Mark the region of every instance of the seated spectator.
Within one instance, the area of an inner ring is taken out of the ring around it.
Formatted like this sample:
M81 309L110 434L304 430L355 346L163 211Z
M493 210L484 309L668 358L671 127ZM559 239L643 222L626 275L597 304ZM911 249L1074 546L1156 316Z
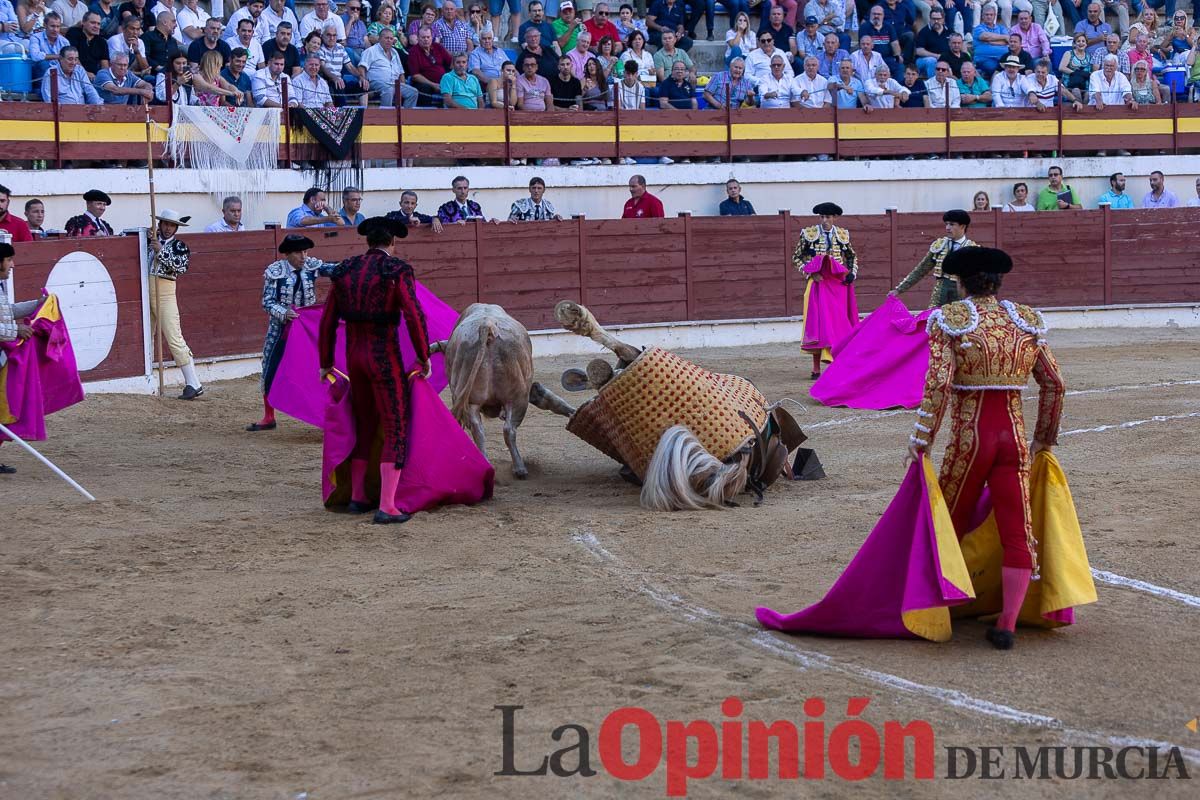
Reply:
M337 32L337 41L344 42L346 37L344 25L341 18L331 12L330 0L313 0L313 10L300 19L300 37L306 37L313 31L320 33L329 25L334 25Z
M153 98L153 86L130 72L130 62L128 53L118 52L110 57L110 66L100 71L95 80L95 86L103 103L108 104L139 105L150 102ZM140 19L135 20L140 24Z
M992 101L990 86L977 72L973 62L967 61L962 64L962 75L957 82L960 94L961 108L976 108L989 107Z
M461 53L468 54L474 47L471 28L464 20L458 17L458 8L454 0L442 0L441 7L441 15L431 27L434 43L438 44L448 52L454 54Z
M595 57L599 62L611 84L614 79L615 70L621 60L618 56L614 55L616 48L616 42L609 37L605 36L597 43L595 50Z
M367 47L363 52L358 65L360 78L369 88L371 93L379 95L381 107L394 107L397 83L401 93L401 105L405 108L416 108L418 97L417 90L405 82L405 72L402 59L396 48L396 33L390 29L384 29L380 34L378 43Z
M199 65L204 55L208 52L217 52L222 61L222 66L227 65L232 48L221 37L223 23L218 18L209 18L204 27L204 33L202 37L192 42L187 51L190 65Z
M1072 104L1076 111L1082 110L1083 106L1066 87L1062 85L1054 75L1050 74L1050 64L1049 59L1041 59L1036 64L1034 74L1025 77L1026 98L1028 106L1042 112L1057 105L1060 98Z
M1126 49L1135 45L1137 35L1141 33L1147 34L1153 49L1160 49L1166 31L1160 31L1158 17L1156 12L1151 6L1145 6L1141 12L1138 21L1131 25L1126 35L1126 42L1122 45Z
M775 49L781 52L789 61L797 46L794 27L794 15L792 24L785 22L785 10L778 5L773 5L769 12L767 24L759 29L758 34L760 39L765 34L770 34L774 40ZM820 14L814 14L821 21L825 21L825 15L842 11L839 0L827 0L828 4ZM833 30L831 24L822 24L818 23L818 32L823 35L828 32L832 32L836 35L841 34L841 29Z
M997 22L997 8L994 3L989 3L983 7L980 23L976 25L973 31L973 59L977 67L988 75L996 70L1000 60L1008 53L1008 28Z
M1010 57L1016 57L1021 65L1020 71L1022 75L1027 75L1032 73L1033 67L1033 60L1030 55L1021 49L1022 41L1020 37L1014 34L1010 34L1008 38L1008 48L1005 56L1002 61Z
M176 27L176 19L173 13L168 10L157 14L155 27L144 34L142 38L148 63L152 70L157 73L169 68L176 55L181 52L179 44L175 37Z
M482 31L480 35L479 46L472 50L468 58L468 71L477 78L481 86L488 86L491 82L500 79L503 64L508 61L507 53L495 45L495 35L490 31Z
M751 203L742 196L741 186L736 178L730 178L726 183L727 198L719 203L719 216L734 216L755 215L756 213Z
M223 233L240 232L246 230L242 221L242 199L235 195L224 197L222 204L222 218L210 224L203 230L207 233Z
M1114 31L1103 19L1103 7L1101 3L1093 0L1087 5L1086 18L1075 23L1073 33L1085 33L1088 38L1088 53L1094 59L1097 54L1102 54L1105 48L1106 37Z
M150 71L150 66L146 57L145 45L141 40L142 32L142 21L140 17L129 16L125 18L122 24L121 32L109 38L107 43L110 63L116 53L122 53L128 56L127 63L127 70L137 75L142 75Z
M293 9L286 4L285 0L268 0L268 6L263 9L260 19L262 24L256 27L256 33L265 51L269 40L274 38L279 26L286 22L295 39L300 42L300 26L299 19Z
M797 57L818 56L824 48L824 35L819 32L819 20L815 17L805 17L803 27L796 33L796 43ZM875 32L877 47L884 52L890 52L892 48L880 46L879 36L890 36L888 27ZM751 50L755 45L756 41L753 37L750 38ZM860 39L865 34L861 30L859 34ZM879 17L882 21L882 13Z
M321 64L320 57L316 54L310 54L305 57L304 67L301 73L293 77L289 88L294 95L298 106L304 108L333 108L333 100L328 84L321 76Z
M655 0L650 6L646 16L646 24L649 34L649 44L656 46L662 46L662 32L668 30L674 32L677 38L676 45L683 50L690 50L692 46L692 41L684 35L686 30L685 25L686 15L685 4L679 0ZM568 0L567 5L573 9L573 5ZM563 6L560 2L560 14Z
M774 39L770 33L759 33L759 48L751 53L746 59L746 68L749 79L757 86L771 74L771 61L777 53L783 56L784 54L776 48ZM784 55L785 61L784 71L789 79L794 78L794 71ZM659 54L655 54L656 62ZM848 55L845 60L849 61Z
M391 30L399 45L401 36L395 10L392 6L385 5L380 8L378 18L367 26L367 45L377 44L383 30ZM405 37L409 48L417 46L417 34L421 26L431 26L436 20L436 12L433 6L427 4L419 17L415 15L408 27L414 31L411 37Z
M440 233L444 230L441 221L435 216L427 215L417 211L418 199L417 192L410 190L405 190L401 194L399 211L388 212L387 217L391 219L398 219L406 224L409 228L413 228L427 225L431 227L435 233Z
M1024 78L1020 73L1021 63L1016 56L1006 56L1001 65L1002 69L997 71L992 80L991 89L993 106L997 108L1024 108L1028 106L1027 95Z
M608 80L599 61L592 57L585 63L584 74L581 80L584 111L605 111L611 108ZM603 163L599 160L593 159L593 163Z
M452 68L452 59L449 53L440 45L434 42L431 29L422 27L418 34L418 44L409 53L407 69L411 82L420 94L417 106L429 106L441 103L441 80Z
M548 80L551 90L554 106L561 109L572 109L581 108L582 84L572 73L572 66L569 58L564 56L559 59L558 69L555 75Z
M155 99L157 104L196 105L195 91L192 85L192 73L190 69L186 54L178 52L169 64L167 70L158 74L155 83ZM170 86L170 99L166 98L168 82Z
M1195 46L1196 32L1189 24L1185 11L1176 10L1172 16L1172 26L1162 34L1162 44L1159 52L1163 62L1172 63Z
M1028 194L1029 192L1027 184L1023 182L1014 183L1013 190L1013 199L1005 204L1001 209L1002 212L1031 212L1035 211L1035 207L1028 202Z
M633 7L629 3L625 3L620 6L617 19L613 22L620 36L615 41L626 42L634 30L638 30L648 39L649 33L645 20L635 15Z
M480 43L480 36L485 32L492 33L495 38L495 32L490 18L484 15L484 8L477 1L467 5L465 13L467 25L470 30L470 41L472 48L478 47Z
M925 81L925 86L927 91L925 99L926 107L933 108L961 108L961 94L957 82L952 73L949 64L944 61L939 61L935 66L934 77Z
M949 51L943 55L941 60L946 61L951 68L953 76L961 77L961 65L968 60L974 63L972 54L964 47L964 39L961 34L953 33L949 38ZM977 71L979 71L978 65L976 65Z
M582 20L577 17L574 5L570 0L565 0L559 4L559 17L552 22L557 47L560 52L565 54L575 47L576 41L579 34L583 29Z
M309 54L315 54L319 56L319 52L322 46L322 41L320 32L316 31L311 31L305 37L300 50L300 61L303 62Z
M357 65L362 54L371 44L367 39L367 26L362 13L363 8L362 0L350 0L344 7L344 12L340 17L343 23L346 34L345 45L353 63Z
M553 45L557 38L552 24L546 17L543 1L539 0L532 0L528 5L529 18L519 26L518 37L522 43L528 43L527 34L528 30L532 28L538 30L541 44L552 49ZM627 36L622 36L623 41Z
M916 57L916 62L923 76L927 78L932 77L937 61L942 59L950 50L950 36L952 32L944 24L945 15L941 8L933 7L929 13L930 24L922 29L916 36L914 42L914 53Z
M619 74L623 74L623 70L630 61L635 61L638 66L638 75L641 80L649 82L657 80L654 56L646 50L646 38L640 31L636 31L626 39L626 48L623 52L619 64ZM539 70L539 74L544 74Z
M250 2L245 2L242 7L233 12L225 21L223 36L231 48L236 47L237 31L243 19L249 21L251 30L255 31L255 35L257 39L257 31L263 10L266 6L266 0L250 0ZM265 21L263 21L264 27L264 38L270 38L270 34L266 30Z
M339 107L349 103L366 104L366 99L361 97L364 86L350 59L348 51L337 39L337 28L332 25L328 25L321 33L321 48L317 51L321 62L321 74L330 86L335 105Z
M286 62L283 53L276 52L268 57L267 66L255 73L253 80L253 98L256 106L281 108L283 104L283 85L289 82L290 76L285 67ZM294 107L298 105L298 100L289 83L288 88L289 95L288 102L288 107Z
M1148 62L1140 60L1134 64L1132 75L1130 79L1130 87L1133 101L1139 105L1160 104L1164 102L1162 90L1158 81L1151 73Z
M872 107L889 109L901 104L908 98L910 91L899 82L891 78L890 69L884 64L879 64L874 77L865 84L865 90Z
M44 31L31 36L29 46L29 56L33 63L32 68L32 75L35 85L39 84L42 77L51 65L58 62L61 50L69 45L67 38L62 33L62 19L56 12L50 12L45 16Z
M1059 64L1059 74L1063 76L1067 87L1072 93L1076 100L1083 101L1083 92L1087 89L1091 73L1093 69L1090 58L1086 51L1087 43L1087 34L1080 33L1073 36L1073 49L1063 54Z
M805 56L803 64L803 71L794 79L794 93L798 108L823 108L832 105L832 94L828 88L828 81L818 73L819 60L814 56Z
M611 21L608 3L600 0L595 5L592 17L584 23L585 30L591 36L591 41L598 44L606 35L616 42L623 42L623 37L615 24ZM620 54L621 46L617 45L614 55Z
M294 77L301 71L302 65L299 51L292 43L293 30L290 23L282 22L277 26L274 38L269 40L263 44L263 55L269 62L274 52L279 52L284 56L285 64L284 70L289 76Z
M515 86L516 100L516 109L524 111L545 111L554 108L552 92L548 80L538 73L539 62L538 58L532 54L527 54L522 57L522 73L517 77ZM633 77L636 83L636 70Z
M909 92L907 99L902 103L902 107L911 108L927 107L926 101L928 92L925 81L920 78L920 73L915 64L910 64L905 66L903 85Z
M452 70L444 74L440 82L443 104L445 108L473 110L483 108L483 92L479 81L467 71L468 57L466 53L459 53L452 58Z
M575 46L564 55L571 60L572 66L572 74L576 77L582 80L585 66L589 60L592 60L592 55L590 51L591 41L590 35L585 30L576 37Z
M332 210L328 205L325 192L318 187L311 187L304 193L301 206L295 208L288 212L285 224L286 228L311 227L338 227L339 221Z
M1133 110L1137 110L1138 104L1133 98L1129 79L1118 71L1119 57L1111 53L1104 56L1101 70L1092 72L1089 82L1089 104L1101 110L1108 105L1129 105Z
M793 96L794 82L794 77L784 73L787 62L782 52L776 50L771 58L769 74L759 81L757 88L761 108L767 109L790 108L793 102L798 102L798 98Z
M1034 61L1043 58L1049 58L1052 54L1048 36L1042 26L1033 21L1033 16L1030 10L1021 10L1018 15L1018 24L1010 30L1010 37L1015 36L1021 39L1021 50L1029 54Z
M1132 71L1128 53L1120 49L1120 38L1116 33L1106 36L1100 50L1092 53L1091 58L1091 70L1093 74L1101 70L1104 58L1108 55L1115 55L1118 60L1118 72L1126 76Z
M1149 37L1145 34L1140 34L1137 38L1134 47L1125 51L1131 68L1131 72L1138 62L1145 62L1151 70L1154 65L1154 56L1149 47Z
M986 191L981 190L976 192L973 198L972 209L972 213L981 212L986 212L991 210L990 199Z
M654 54L653 59L656 75L659 82L664 81L672 69L674 63L683 63L690 80L694 80L696 72L694 64L686 51L676 47L676 37L673 31L668 30L661 32L662 47Z
M902 57L906 63L913 61L915 37L916 9L912 3L901 0L884 0L875 4L882 9L884 22L889 25L899 35Z
M838 108L847 109L862 107L869 113L871 109L863 83L854 75L854 67L850 59L845 59L839 66L838 76L828 81L828 89L836 90L835 99Z
M51 66L42 83L41 94L44 102L52 102L52 86L57 86L59 104L80 104L101 105L102 101L85 71L79 61L79 52L74 46L61 49L59 62Z
M714 75L704 89L703 96L707 105L711 108L718 109L724 108L727 103L734 108L739 108L748 102L752 103L755 95L754 87L750 80L745 77L745 60L739 57L730 61L728 70Z
M231 51L231 55L228 65L220 71L220 77L229 84L237 89L242 95L241 105L251 107L255 105L253 95L253 78L247 70L249 54L244 48L236 47Z
M68 30L67 41L76 48L79 63L87 74L90 82L100 70L108 66L108 48L106 39L100 35L100 15L91 10L85 14L80 28Z
M757 48L756 34L751 28L748 14L743 11L738 13L725 37L726 44L725 57L726 66L735 58L743 58ZM815 32L815 23L812 28Z
M55 0L50 5L52 11L59 14L62 24L62 29L64 33L72 28L79 27L82 23L83 16L88 12L88 3L84 0Z
M518 57L518 62L523 61L526 55L533 55L538 61L538 74L548 79L557 73L558 56L550 49L542 45L541 34L537 27L525 28L525 48ZM642 53L650 63L650 74L653 74L653 65L652 56L643 50Z
M209 14L199 6L198 0L182 0L182 6L178 9L177 16L181 46L186 50L195 41L203 37L205 25L210 18Z
M898 77L902 75L903 70L901 65L903 56L901 47L899 34L891 24L885 22L884 17L883 6L876 5L871 7L868 17L868 21L861 26L858 32L858 39L860 43L868 36L872 39L875 51L879 53L891 70L893 77Z
M846 10L842 0L809 0L804 6L804 17L815 16L819 21L818 29L821 34L825 35L832 33L838 36L840 44L844 49L849 49L850 41L845 31L845 24ZM795 15L793 11L789 28L794 28ZM784 50L784 45L780 44L777 39L777 46ZM772 8L773 14L776 8Z
M855 67L856 76L865 84L874 77L879 66L884 64L882 57L874 51L874 43L872 37L868 36L860 40L860 49L851 54L851 60Z
M840 47L840 42L836 34L825 35L823 51L818 55L818 73L828 80L838 76L842 61L850 59L850 54ZM748 58L747 66L752 76L754 73L753 66Z
M1133 200L1126 192L1126 179L1123 173L1117 171L1109 177L1110 189L1098 198L1097 207L1107 204L1113 209L1133 209Z
M638 62L630 60L625 62L624 72L621 81L615 85L615 90L621 110L645 110L645 88L638 78L637 68ZM623 158L623 163L637 163L629 158Z
M100 19L100 34L105 40L119 33L121 20L119 13L119 5L111 0L93 0L89 5L89 10L99 15Z
M221 77L223 67L220 53L214 49L206 52L202 55L198 70L193 76L192 83L196 92L196 100L198 105L222 105L241 106L245 101L245 97L238 88Z
M247 54L247 70L252 72L266 65L266 60L260 43L255 35L254 22L249 19L243 19L238 22L234 39L228 41L232 50L243 49Z

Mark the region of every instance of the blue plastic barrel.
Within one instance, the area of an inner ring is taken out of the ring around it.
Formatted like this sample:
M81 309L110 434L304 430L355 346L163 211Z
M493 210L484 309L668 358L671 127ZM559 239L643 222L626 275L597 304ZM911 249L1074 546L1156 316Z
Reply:
M24 46L15 42L7 42L0 46L0 90L18 93L32 93L32 62L26 58Z

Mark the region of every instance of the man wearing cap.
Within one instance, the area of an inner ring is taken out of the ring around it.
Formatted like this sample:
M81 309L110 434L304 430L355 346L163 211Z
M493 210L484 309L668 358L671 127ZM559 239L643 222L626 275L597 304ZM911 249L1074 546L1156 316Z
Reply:
M896 296L910 289L926 275L932 272L934 277L934 285L931 293L929 307L936 308L958 299L957 287L953 278L943 274L943 262L952 253L964 247L973 247L977 244L967 237L967 230L971 221L968 213L960 208L944 212L943 219L947 236L936 239L931 245L928 252L918 264L895 288L889 292L889 296Z
M27 340L33 335L33 328L23 321L36 311L39 301L35 300L9 304L6 283L11 274L15 252L12 244L0 241L0 342ZM0 475L16 473L16 468L0 463ZM0 370L3 370L8 356L0 349ZM0 373L0 394L4 391L2 371ZM0 417L0 422L6 421Z
M149 271L151 278L151 321L158 319L172 357L185 379L185 386L179 399L192 400L202 395L205 391L196 372L191 351L183 337L176 295L176 280L187 271L190 264L190 248L175 237L180 227L187 227L190 218L170 209L163 209L157 216L157 229L149 238Z
M818 57L824 48L824 35L819 32L819 19L814 16L807 16L804 21L804 27L796 37L796 45L798 54L805 57L810 56Z
M293 309L316 305L316 279L320 276L328 277L337 265L307 256L314 244L312 240L300 234L288 234L279 245L278 252L283 256L265 269L262 306L270 318L263 351L260 389L263 397L264 415L260 421L247 426L245 430L253 432L271 430L277 427L274 410L268 400L271 384L283 354L281 339L286 325L299 314Z
M366 477L378 429L382 427L383 435L379 469L381 482L380 505L374 519L376 524L403 523L411 517L396 506L396 492L407 454L406 376L397 327L403 319L423 377L430 375L429 341L424 315L417 299L414 274L411 265L393 255L394 238L407 236L407 227L399 221L377 216L363 222L357 231L367 238L368 253L342 261L331 273L333 288L324 306L318 343L322 379L326 379L334 367L334 352L339 322L345 320L345 353L356 432L355 448L351 456L351 512L362 513L370 508Z
M813 291L813 284L823 281L828 275L836 273L847 287L856 280L858 267L855 253L850 241L850 235L848 229L834 225L835 220L843 214L842 208L831 202L822 202L813 207L812 213L820 217L819 224L804 228L793 255L793 265L806 274L807 281L804 295L805 343L817 342L816 332L809 330L810 316L807 312ZM818 342L819 346L802 348L811 353L813 361L811 378L820 377L822 357L835 342ZM839 266L827 269L819 262L816 271L805 270L816 258L822 262L826 256ZM853 318L844 326L847 332L858 320ZM848 292L853 293L853 288L847 288Z
M96 189L92 189L83 195L86 205L86 213L70 218L65 224L65 231L68 238L79 238L101 236L110 236L114 234L112 227L101 218L111 203L110 197L102 191Z
M1001 250L969 246L948 255L940 268L945 278L954 282L959 300L935 310L928 320L930 354L923 395L908 449L908 457L917 462L931 450L937 433L949 411L949 436L938 482L959 539L968 534L985 484L989 491L1003 555L1001 563L1002 611L985 636L997 649L1012 649L1018 613L1038 566L1030 503L1031 456L1056 445L1066 385L1045 339L1046 325L1040 314L1027 306L996 300L1003 276L1012 269L1012 259ZM1032 448L1027 447L1021 396L1031 374L1039 386L1038 413Z

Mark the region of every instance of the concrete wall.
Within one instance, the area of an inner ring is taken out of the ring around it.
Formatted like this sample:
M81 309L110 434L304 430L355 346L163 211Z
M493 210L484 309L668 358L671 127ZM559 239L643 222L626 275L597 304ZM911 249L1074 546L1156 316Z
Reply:
M1108 189L1107 175L1121 169L1129 180L1128 190L1137 205L1148 188L1147 174L1156 168L1167 174L1167 186L1184 201L1196 196L1195 181L1200 174L1200 155L1048 159L1009 159L703 164L573 167L441 167L368 169L365 178L367 196L363 209L369 216L396 209L402 189L414 188L421 196L419 209L429 214L452 196L448 186L457 173L470 177L474 194L487 214L506 219L510 203L525 195L528 178L539 174L549 185L547 196L563 215L581 213L596 219L619 217L627 195L628 176L641 172L670 215L689 209L697 216L716 215L726 179L736 176L759 213L773 213L784 208L807 212L817 201L834 200L849 213L878 213L891 206L903 211L938 211L956 207L970 208L974 191L987 190L994 205L1007 201L1014 181L1027 181L1035 195L1051 163L1063 165L1069 183L1080 193L1085 207L1095 207L1097 198ZM20 215L26 198L40 196L47 204L47 227L62 227L66 219L83 211L81 193L92 186L107 191L115 201L105 218L118 229L145 225L149 211L147 171L134 169L6 172L1 181L13 191L13 210ZM178 170L158 170L155 174L159 208L168 207L193 216L200 227L220 217L219 202L203 191L194 175ZM246 209L247 224L257 228L266 220L284 220L289 209L298 206L308 181L298 170L280 170L272 175L266 207Z

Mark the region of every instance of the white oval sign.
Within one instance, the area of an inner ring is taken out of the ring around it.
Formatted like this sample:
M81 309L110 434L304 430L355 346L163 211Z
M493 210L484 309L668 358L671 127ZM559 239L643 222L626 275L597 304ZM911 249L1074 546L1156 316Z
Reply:
M108 356L116 337L118 317L116 289L104 264L90 253L77 251L68 254L59 260L51 271L46 284L47 291L57 295L70 336L79 371L83 372L99 366Z

